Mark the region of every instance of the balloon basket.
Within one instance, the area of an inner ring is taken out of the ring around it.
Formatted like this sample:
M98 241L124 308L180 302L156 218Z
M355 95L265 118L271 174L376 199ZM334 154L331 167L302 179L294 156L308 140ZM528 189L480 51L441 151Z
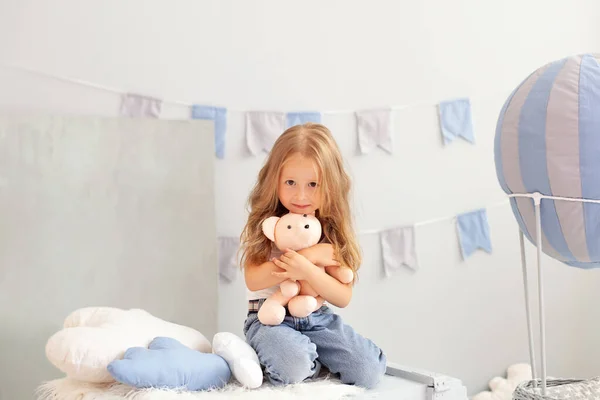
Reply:
M562 379L551 379L546 381L547 387L546 394L542 394L539 389L540 381L532 381L524 382L518 385L513 393L512 400L570 400L581 399L589 400L600 399L600 377L588 380Z

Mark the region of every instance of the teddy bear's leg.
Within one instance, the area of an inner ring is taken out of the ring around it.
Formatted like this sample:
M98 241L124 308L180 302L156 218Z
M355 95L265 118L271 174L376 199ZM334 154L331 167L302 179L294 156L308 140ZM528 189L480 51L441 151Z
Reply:
M279 286L283 295L288 298L291 298L299 293L300 289L300 285L299 282L290 280L286 280L282 282L281 281L280 286Z
M265 325L279 325L285 319L285 305L288 304L289 298L284 296L279 288L277 291L267 298L258 311L258 318L261 323Z
M316 310L318 302L316 298L312 296L301 295L292 298L289 302L288 307L290 314L296 317L301 318L306 317Z

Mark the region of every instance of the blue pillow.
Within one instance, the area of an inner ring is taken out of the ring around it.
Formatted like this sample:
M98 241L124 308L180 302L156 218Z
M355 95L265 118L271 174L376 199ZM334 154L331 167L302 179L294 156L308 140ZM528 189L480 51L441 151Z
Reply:
M138 388L156 388L183 389L191 391L196 391L224 387L231 378L231 371L226 361L220 356L210 353L203 353L192 349L171 338L163 337L157 337L150 343L148 348L138 347L129 348L125 353L123 359L111 362L107 367L109 372L118 382Z

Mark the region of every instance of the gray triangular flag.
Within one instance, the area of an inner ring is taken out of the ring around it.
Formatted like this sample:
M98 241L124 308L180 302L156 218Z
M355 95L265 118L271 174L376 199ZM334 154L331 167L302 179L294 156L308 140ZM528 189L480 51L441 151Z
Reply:
M218 240L219 250L218 254L219 262L219 274L221 278L227 282L230 282L234 280L238 272L237 252L239 247L239 238L235 237L219 237Z
M277 139L281 135L285 129L286 123L286 114L281 112L250 111L246 113L246 139L248 148L252 155L256 155L263 151L269 152Z
M157 118L160 116L162 105L162 101L158 99L131 93L126 93L122 95L122 99L120 113L122 116L133 117L146 117Z
M356 120L357 126L359 147L362 154L366 154L371 151L377 145L392 155L393 151L391 117L391 109L385 109L365 110L356 112Z
M381 232L380 235L382 250L382 255L385 274L387 278L395 271L401 269L404 264L414 270L419 269L416 253L415 237L414 226L406 226L389 229Z

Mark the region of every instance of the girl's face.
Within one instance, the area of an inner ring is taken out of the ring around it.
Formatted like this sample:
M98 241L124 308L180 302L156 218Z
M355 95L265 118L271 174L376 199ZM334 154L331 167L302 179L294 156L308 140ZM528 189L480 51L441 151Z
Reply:
M316 164L311 160L296 152L287 159L281 171L278 184L278 196L280 201L287 210L294 213L305 214L314 214L316 210L320 208L321 204L321 196L320 183Z

